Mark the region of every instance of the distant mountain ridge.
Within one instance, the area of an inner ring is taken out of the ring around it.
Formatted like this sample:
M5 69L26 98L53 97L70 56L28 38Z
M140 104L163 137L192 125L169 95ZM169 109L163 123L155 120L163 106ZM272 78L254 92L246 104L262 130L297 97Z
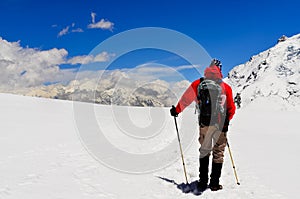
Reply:
M259 103L260 100L266 100L280 109L293 109L300 106L300 34L288 38L285 36L280 37L275 46L258 54L251 57L248 62L237 66L232 69L224 80L232 86L234 95L240 91L242 98L242 106L246 106L253 103ZM126 72L119 70L107 73L102 79L87 79L75 80L66 85L59 84L16 90L12 91L13 93L31 96L88 102L103 104L110 104L130 106L139 106L168 107L177 102L181 95L190 83L186 80L174 83L169 83L162 80L155 80L149 81L135 80L127 76Z
M134 80L126 76L126 73L119 71L114 71L98 81L98 79L91 79L73 80L68 85L56 84L32 88L24 90L15 91L15 93L30 96L50 98L66 100L71 100L101 104L110 105L110 104L128 106L157 107L168 107L175 103L181 93L189 86L190 82L185 80L172 84L162 80L144 81L138 80Z

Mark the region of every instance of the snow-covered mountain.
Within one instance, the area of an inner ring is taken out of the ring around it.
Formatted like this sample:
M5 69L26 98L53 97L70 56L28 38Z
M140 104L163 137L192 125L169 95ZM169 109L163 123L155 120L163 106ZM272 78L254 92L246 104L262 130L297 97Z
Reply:
M240 92L242 97L242 106L245 106L263 101L268 101L272 108L279 109L300 109L300 34L288 38L284 36L280 38L275 46L269 49L251 57L249 61L233 68L229 73L225 81L229 83L233 88L234 93ZM182 93L189 85L189 81L183 81L173 84L160 80L148 81L134 80L121 71L113 71L105 76L99 81L96 79L84 79L71 81L68 85L64 85L58 84L33 88L20 91L15 91L15 93L21 93L25 95L52 98L71 100L73 99L85 102L93 102L101 104L112 104L130 106L145 106L168 107L176 102Z
M242 97L242 103L244 106L249 104L258 103L262 101L268 101L274 109L290 109L299 108L300 104L300 34L299 34L289 38L283 36L279 39L277 44L273 47L250 58L250 60L244 64L239 65L235 67L230 71L226 80L233 88L234 92L240 92Z
M84 102L89 102L108 105L111 104L127 106L136 106L159 107L167 106L168 107L175 103L179 95L189 86L189 82L185 80L173 84L162 80L157 79L157 80L146 81L136 80L128 77L125 72L117 70L104 75L99 81L97 78L88 78L71 81L68 85L57 84L17 90L13 91L13 93L29 96L58 99L69 100L74 100Z
M147 79L132 77L125 72L120 70L104 72L100 79L94 75L89 75L90 78L83 78L71 81L67 84L53 84L45 86L25 87L14 87L14 89L4 90L0 89L0 91L31 96L88 102L103 104L111 104L127 106L141 106L168 107L177 102L178 99L182 93L188 86L190 82L185 80L175 83L171 83L158 79ZM242 107L263 101L268 101L271 108L282 109L300 109L300 34L288 38L286 37L281 37L275 46L265 51L251 57L249 61L233 68L229 73L225 81L229 83L233 88L234 94L240 91L242 98Z

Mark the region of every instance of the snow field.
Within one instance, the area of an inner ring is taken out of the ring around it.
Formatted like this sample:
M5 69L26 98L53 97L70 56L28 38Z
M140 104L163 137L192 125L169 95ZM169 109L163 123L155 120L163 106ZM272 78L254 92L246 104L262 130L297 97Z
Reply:
M92 198L194 198L199 197L192 194L183 194L172 181L180 184L185 182L180 155L178 147L172 152L177 154L178 159L169 166L154 172L142 174L132 174L116 171L105 166L91 156L80 141L74 122L72 107L73 102L0 94L1 107L0 148L0 171L1 175L0 186L0 198L10 199L15 198L33 199L38 198ZM228 153L226 150L224 167L221 180L225 190L215 192L207 191L202 194L201 198L295 198L298 193L297 181L300 176L296 171L299 166L299 159L297 155L299 137L298 132L299 112L275 111L265 108L267 104L261 104L246 107L238 111L232 123L228 136L241 185L237 187ZM111 127L111 133L119 133L120 137L111 135L110 141L124 150L130 150L135 153L140 152L147 153L161 149L168 145L176 136L173 118L168 118L163 133L159 134L160 139L151 139L148 146L144 143L139 145L127 138L127 145L119 139L126 139L118 130L108 114L103 114L102 118L107 117L105 129ZM188 148L184 153L189 183L198 180L198 149L199 145L195 137L193 143L185 143L185 131L194 131L197 135L197 126L196 117L191 109L184 115L179 116L178 121L183 145ZM143 111L137 108L129 107L133 119L143 117ZM180 117L187 117L191 127L184 127L187 123L182 123ZM97 105L97 111L107 111L110 107ZM168 114L169 109L162 109ZM145 120L143 125L148 124ZM257 115L257 110L261 111Z

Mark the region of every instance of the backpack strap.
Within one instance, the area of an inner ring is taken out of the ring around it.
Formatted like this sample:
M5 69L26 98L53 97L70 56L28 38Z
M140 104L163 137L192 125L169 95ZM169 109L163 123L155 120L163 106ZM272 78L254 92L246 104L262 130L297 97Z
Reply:
M197 92L197 97L198 103L200 102L200 98L199 93L200 92ZM204 79L206 78L202 77L201 76L200 81L198 86L200 85L203 80L206 80ZM199 90L198 89L197 87L197 91Z

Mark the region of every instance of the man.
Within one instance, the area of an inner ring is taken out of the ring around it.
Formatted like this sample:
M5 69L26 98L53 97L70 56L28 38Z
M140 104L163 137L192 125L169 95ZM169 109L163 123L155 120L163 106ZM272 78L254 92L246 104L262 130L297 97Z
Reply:
M238 110L241 106L241 97L240 93L237 93L234 99L234 101L237 105Z
M201 99L201 95L200 97L198 87L202 81L208 80L212 80L217 83L221 87L222 97L223 100L216 102L219 103L223 103L225 109L223 113L217 113L218 116L223 115L223 117L218 117L216 120L212 118L208 118L204 115L202 115L200 109L199 120L200 132L199 141L201 145L200 150L200 161L198 189L203 192L208 186L208 179L209 157L212 150L213 152L213 158L210 179L209 187L212 191L216 191L222 189L222 185L219 184L219 179L221 175L221 172L224 159L224 153L227 142L226 134L228 130L229 121L231 120L235 112L235 107L232 94L232 90L229 85L222 81L223 75L222 77L221 69L222 65L220 61L216 59L213 59L209 67L206 68L204 72L204 78L199 79L194 81L188 88L182 96L178 103L176 107L170 108L171 115L176 117L188 106L194 101L195 101L201 104L198 99Z

